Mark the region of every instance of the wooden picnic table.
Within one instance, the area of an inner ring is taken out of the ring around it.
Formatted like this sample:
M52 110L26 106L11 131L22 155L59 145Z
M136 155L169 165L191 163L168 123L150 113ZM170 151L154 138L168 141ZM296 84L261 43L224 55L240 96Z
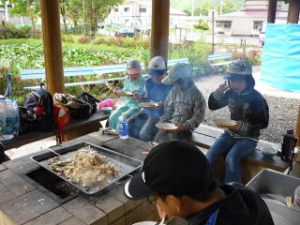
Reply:
M141 221L158 219L154 205L150 204L145 200L137 201L130 201L123 195L122 185L118 184L113 185L110 189L96 195L88 196L82 193L77 193L69 198L60 198L38 183L35 182L25 174L35 171L40 167L29 158L29 155L21 158L0 164L0 221L6 221L8 225L13 224L37 225L41 224L82 225L90 224L97 225L130 225L136 222ZM82 142L88 142L97 145L111 146L116 151L121 152L142 160L145 158L145 151L149 151L150 147L147 143L131 138L122 141L118 137L102 135L97 131L79 138L61 144L65 146ZM8 223L10 219L14 223Z
M90 118L86 119L72 119L70 123L65 127L64 127L63 131L67 140L92 132L98 129L99 129L99 124L98 122L103 120L108 119L109 115L105 114L102 112L95 112ZM39 131L35 131L26 133L14 138L12 141L4 146L6 151L7 150L13 148L17 148L29 143L47 138L58 134L58 133L59 132L56 130L48 132Z

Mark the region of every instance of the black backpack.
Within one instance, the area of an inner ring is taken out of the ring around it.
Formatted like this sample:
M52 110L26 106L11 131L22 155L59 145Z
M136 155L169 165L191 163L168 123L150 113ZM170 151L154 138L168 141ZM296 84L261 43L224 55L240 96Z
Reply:
M85 92L84 92L79 95L79 99L80 99L85 102L90 104L92 107L91 113L93 114L94 113L97 111L97 103L99 103L99 100L97 99L93 96Z
M55 123L53 115L53 98L51 94L44 88L44 84L42 82L40 85L40 89L36 92L32 92L32 93L28 95L27 99L24 105L24 107L26 110L26 115L27 115L31 118L30 121L33 130L47 131L51 131L55 129ZM24 113L25 109L22 109L23 113ZM22 115L22 118L24 118L24 115Z
M85 119L89 118L92 114L92 110L93 108L91 104L82 100L78 97L75 97L69 94L65 93L63 94L59 93L55 93L54 96L55 101L63 105L69 109L70 113L72 118L77 119Z

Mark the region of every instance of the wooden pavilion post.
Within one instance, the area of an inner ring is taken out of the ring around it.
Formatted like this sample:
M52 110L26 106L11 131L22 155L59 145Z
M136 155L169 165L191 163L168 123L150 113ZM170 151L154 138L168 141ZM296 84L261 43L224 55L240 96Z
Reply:
M288 18L287 22L290 23L294 23L298 24L299 17L300 5L300 0L290 0L289 3ZM300 105L299 107L298 115L297 119L296 130L296 135L298 138L297 147L300 147L300 112Z
M269 0L268 10L267 23L275 23L276 17L277 4L277 0Z
M43 33L44 53L45 61L46 77L47 87L50 93L56 93L54 92L63 93L64 91L64 82L63 67L62 48L60 28L59 0L40 0L41 9L42 27Z
M291 0L289 1L288 18L287 23L296 23L297 25L299 18L300 4L300 0Z
M166 61L168 56L169 30L169 20L170 4L170 0L152 0L152 15L151 36L151 57L159 55L165 57Z
M297 148L298 146L300 151L300 106L299 104L298 114L296 126L296 135L298 139L297 144Z

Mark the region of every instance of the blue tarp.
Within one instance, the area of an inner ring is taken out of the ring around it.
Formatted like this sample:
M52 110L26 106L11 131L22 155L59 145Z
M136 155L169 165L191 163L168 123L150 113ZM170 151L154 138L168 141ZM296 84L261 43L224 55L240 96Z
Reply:
M300 25L296 24L268 24L266 28L265 44L264 46L262 64L262 69L261 80L273 86L285 90L296 91L300 91Z

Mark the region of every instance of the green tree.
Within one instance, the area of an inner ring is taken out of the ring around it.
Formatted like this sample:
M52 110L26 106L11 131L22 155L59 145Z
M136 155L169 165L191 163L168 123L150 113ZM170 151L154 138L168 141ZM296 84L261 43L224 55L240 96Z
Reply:
M227 13L228 13L239 10L244 5L245 1L246 0L193 0L194 2L195 12L194 10L194 15L198 15L207 16L213 9L217 11L218 13L222 12L222 14ZM190 10L191 8L191 0L187 0L189 1L184 1L186 2L183 9L187 9ZM180 0L172 0L175 1L175 2Z
M188 9L184 9L183 12L184 12L189 16L193 15L192 14L190 10Z
M67 18L73 22L73 24L75 31L78 31L78 27L79 21L83 21L84 14L83 11L83 1L81 0L62 0L60 1L64 1L65 12L66 18Z
M60 13L61 15L63 20L64 30L67 31L67 17L66 13L67 3L69 1L65 0L60 0Z
M13 6L10 12L13 16L14 15L26 16L30 18L32 24L32 28L35 29L36 27L36 19L39 17L40 13L40 2L37 0L11 0L12 6Z
M109 13L112 8L113 7L123 2L125 0L101 0L103 1L95 0L83 0L83 10L85 27L87 28L86 31L92 36L94 36L96 32L98 27L98 23L103 21Z

